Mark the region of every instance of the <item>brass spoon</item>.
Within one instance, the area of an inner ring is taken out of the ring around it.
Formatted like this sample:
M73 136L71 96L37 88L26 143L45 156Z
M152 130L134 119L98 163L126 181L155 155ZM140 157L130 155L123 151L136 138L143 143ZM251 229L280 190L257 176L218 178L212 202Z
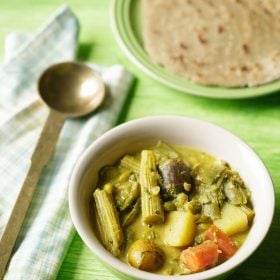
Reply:
M33 194L42 171L49 161L51 157L61 130L67 117L74 117L83 116L97 109L103 101L105 94L105 87L103 82L99 75L94 72L91 68L83 64L75 62L64 62L52 66L45 71L40 78L38 86L40 96L44 102L49 108L49 114L31 159L31 164L29 170L11 213L7 224L2 235L0 242L0 280L4 277L6 267L19 232L32 199Z

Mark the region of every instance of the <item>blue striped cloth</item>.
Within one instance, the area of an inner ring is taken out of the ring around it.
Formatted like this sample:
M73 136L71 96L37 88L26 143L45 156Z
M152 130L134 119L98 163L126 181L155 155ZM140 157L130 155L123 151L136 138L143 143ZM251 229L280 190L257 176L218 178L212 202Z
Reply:
M115 124L125 100L132 78L130 74L120 65L115 65L111 67L102 67L95 65L90 65L100 73L106 84L109 93L105 102L96 114L80 119L71 119L67 121L60 135L53 158L44 171L41 176L35 192L34 197L19 236L4 280L33 279L54 279L56 276L75 231L71 221L68 208L67 191L70 175L77 158L91 142ZM39 100L36 92L37 80L42 71L50 65L62 61L74 59L77 43L79 28L78 20L73 13L67 6L63 6L30 38L17 34L10 35L7 42L7 57L0 68L0 176L1 180L0 189L0 235L4 228L17 195L26 175L30 163L30 159L47 115L47 109Z

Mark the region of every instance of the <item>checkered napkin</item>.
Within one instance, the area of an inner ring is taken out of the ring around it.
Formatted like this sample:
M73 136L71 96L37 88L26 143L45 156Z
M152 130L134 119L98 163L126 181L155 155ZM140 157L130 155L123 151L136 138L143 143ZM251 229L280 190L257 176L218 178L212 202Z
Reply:
M118 65L106 68L92 65L102 76L108 89L108 96L102 107L93 115L79 119L69 119L64 126L59 138L53 158L43 172L38 183L31 206L28 212L19 236L6 274L4 278L13 280L22 279L54 279L60 267L61 263L74 234L74 230L69 214L67 196L67 191L70 175L77 158L91 142L115 124L126 96L132 77L122 66ZM0 68L0 176L1 180L0 189L0 235L3 230L19 190L27 173L30 163L30 159L47 115L47 109L38 99L36 89L36 83L40 74L45 68L54 63L74 59L79 28L77 19L68 7L62 6L36 34L28 38L18 34L13 34L9 36L6 44L8 57Z

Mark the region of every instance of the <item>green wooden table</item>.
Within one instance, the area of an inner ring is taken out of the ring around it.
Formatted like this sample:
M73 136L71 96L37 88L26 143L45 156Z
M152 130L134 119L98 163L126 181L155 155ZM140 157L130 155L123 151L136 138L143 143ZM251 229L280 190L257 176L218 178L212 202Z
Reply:
M263 160L270 172L275 185L277 201L275 215L271 229L267 237L260 247L229 279L241 279L245 280L262 279L268 280L279 279L280 255L280 173L280 94L275 94L260 98L245 100L216 100L192 96L169 89L148 77L132 64L122 52L116 43L111 31L109 13L110 0L72 0L67 2L80 19L81 27L78 56L78 60L87 60L106 65L121 63L136 77L136 84L129 96L128 101L120 119L121 122L148 115L169 114L180 114L200 118L217 124L236 134L252 146ZM44 22L46 18L64 2L60 0L0 0L0 53L3 54L3 42L5 36L8 32L15 31L31 32ZM95 257L83 243L78 235L76 235L66 255L58 275L57 279L116 279Z

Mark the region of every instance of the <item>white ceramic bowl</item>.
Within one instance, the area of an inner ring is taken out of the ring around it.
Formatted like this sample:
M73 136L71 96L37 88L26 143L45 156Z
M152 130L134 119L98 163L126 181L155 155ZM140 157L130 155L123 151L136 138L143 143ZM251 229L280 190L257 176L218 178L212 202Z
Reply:
M112 129L96 140L83 154L75 166L71 179L69 193L69 200L70 210L73 222L80 236L94 254L114 272L127 279L149 279L153 280L170 279L190 280L222 278L250 256L260 244L268 232L274 213L275 198L273 186L270 176L263 163L252 149L240 139L224 129L210 123L188 117L172 116L158 116L156 117L148 117L128 122ZM124 154L136 151L156 143L159 139L172 144L192 146L225 160L230 164L232 168L238 171L251 191L255 217L247 239L243 245L234 256L222 264L203 272L182 276L162 276L132 268L111 255L101 244L96 237L93 229L92 218L90 214L92 195L98 177L98 173L101 167L114 163Z

